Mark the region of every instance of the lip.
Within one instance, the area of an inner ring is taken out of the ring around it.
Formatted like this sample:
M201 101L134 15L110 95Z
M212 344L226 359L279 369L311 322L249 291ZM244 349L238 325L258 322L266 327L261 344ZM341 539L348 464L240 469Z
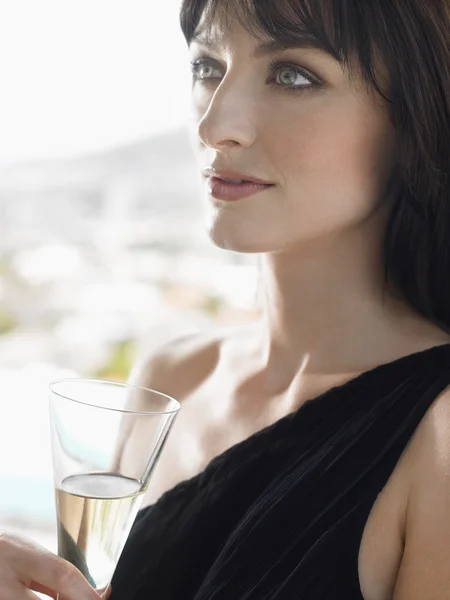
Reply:
M213 167L209 167L202 170L205 177L220 179L245 180L243 181L248 182L255 184L264 185L267 186L274 185L274 183L272 182L257 178L248 173L231 170L221 169Z
M208 180L208 191L215 199L229 202L233 202L252 196L257 193L270 189L274 185L268 184L262 184L249 181L242 183L228 183L219 178L211 177Z

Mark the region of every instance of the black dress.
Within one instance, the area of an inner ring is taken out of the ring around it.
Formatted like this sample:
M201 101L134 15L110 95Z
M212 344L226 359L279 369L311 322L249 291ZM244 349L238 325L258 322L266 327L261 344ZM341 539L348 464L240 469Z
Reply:
M437 395L450 384L450 343L381 365L305 403L297 410L232 447L212 460L203 472L168 491L155 504L140 511L119 562L113 581L113 600L363 600L358 579L358 553L365 524L378 494L382 490L419 423Z

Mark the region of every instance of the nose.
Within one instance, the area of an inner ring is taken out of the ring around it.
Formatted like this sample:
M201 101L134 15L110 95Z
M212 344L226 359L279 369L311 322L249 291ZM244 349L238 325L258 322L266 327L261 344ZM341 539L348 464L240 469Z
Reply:
M238 146L249 147L254 144L256 137L256 101L255 94L244 84L233 81L225 76L213 94L203 115L198 123L197 134L200 140L205 146L219 151Z

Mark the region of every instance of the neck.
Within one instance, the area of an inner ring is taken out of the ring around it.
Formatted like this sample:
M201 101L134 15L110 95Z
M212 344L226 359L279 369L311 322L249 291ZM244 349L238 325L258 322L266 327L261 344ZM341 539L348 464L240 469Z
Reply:
M288 252L264 255L262 261L263 292L264 304L262 338L263 370L276 387L286 387L301 374L327 375L359 372L422 348L431 335L438 336L437 328L418 316L407 304L392 297L386 291L382 260L382 237L372 224L320 245ZM442 333L442 343L449 340Z

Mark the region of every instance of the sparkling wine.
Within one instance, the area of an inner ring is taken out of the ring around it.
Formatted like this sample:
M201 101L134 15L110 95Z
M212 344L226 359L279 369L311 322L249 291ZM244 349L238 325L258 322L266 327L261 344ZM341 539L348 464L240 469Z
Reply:
M58 554L76 566L95 589L102 591L109 584L144 495L141 483L136 480L108 473L89 473L67 477L56 490L56 499L58 534Z

